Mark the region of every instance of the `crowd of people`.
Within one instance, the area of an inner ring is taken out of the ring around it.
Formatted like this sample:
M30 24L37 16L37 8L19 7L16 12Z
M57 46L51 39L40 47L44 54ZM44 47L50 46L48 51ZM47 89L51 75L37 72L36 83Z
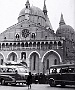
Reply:
M30 71L27 79L27 83L28 89L30 88L31 90L31 85L32 83L37 84L48 84L48 75L45 75L41 73L39 74L31 74L31 73Z
M32 73L32 82L36 84L38 83L41 84L47 84L48 82L48 76L41 73L39 74L37 74L33 75Z

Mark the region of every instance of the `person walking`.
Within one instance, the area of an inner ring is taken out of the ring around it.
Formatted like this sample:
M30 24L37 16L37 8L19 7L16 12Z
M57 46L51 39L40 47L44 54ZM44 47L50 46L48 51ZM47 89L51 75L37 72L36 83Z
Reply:
M27 85L29 90L29 86L31 90L32 78L31 72L29 72L29 74L27 78Z

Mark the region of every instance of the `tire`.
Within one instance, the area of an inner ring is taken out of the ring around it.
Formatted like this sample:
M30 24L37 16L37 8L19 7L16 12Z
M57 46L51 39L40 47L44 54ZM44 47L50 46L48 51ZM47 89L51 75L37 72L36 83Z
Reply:
M1 85L5 85L5 80L3 78L1 81Z
M57 86L56 85L54 80L51 80L50 82L50 86L53 87Z

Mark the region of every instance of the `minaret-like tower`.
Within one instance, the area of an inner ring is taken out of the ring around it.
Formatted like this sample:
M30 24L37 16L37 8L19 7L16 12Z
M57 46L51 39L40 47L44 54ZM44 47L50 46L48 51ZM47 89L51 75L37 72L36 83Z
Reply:
M63 14L61 12L61 18L60 19L59 26L64 25L65 25L65 22L63 18Z
M29 0L27 0L26 5L25 3L26 8L30 8L30 5Z
M30 5L29 0L27 0L26 4L25 5L26 9L25 7L25 20L29 20L29 16L30 10Z
M43 9L44 15L47 15L47 11L46 4L45 5L46 0L44 0L44 5Z

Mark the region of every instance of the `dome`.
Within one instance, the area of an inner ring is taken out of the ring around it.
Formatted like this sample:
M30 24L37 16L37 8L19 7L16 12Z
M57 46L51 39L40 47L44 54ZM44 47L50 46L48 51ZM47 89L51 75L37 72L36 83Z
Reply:
M28 20L38 25L45 27L50 27L51 30L52 28L52 27L48 17L46 13L45 15L45 11L44 12L45 9L44 7L44 10L41 10L40 8L34 6L30 6L29 0L27 0L27 1L24 8L20 11L18 19L18 22L25 21L23 20ZM45 4L45 6L46 6L46 5Z
M71 33L74 33L74 29L69 25L61 25L57 30L57 32L63 32L63 30L66 34L67 31Z
M34 6L31 6L30 9L30 14L40 16L44 18L45 18L43 11L39 8ZM20 12L19 17L23 16L24 14L25 16L25 9L27 8L23 8Z
M75 33L74 29L70 26L65 24L66 25L63 25L59 26L59 27L56 32L56 35L59 36L71 39L71 37L74 33L75 35Z

